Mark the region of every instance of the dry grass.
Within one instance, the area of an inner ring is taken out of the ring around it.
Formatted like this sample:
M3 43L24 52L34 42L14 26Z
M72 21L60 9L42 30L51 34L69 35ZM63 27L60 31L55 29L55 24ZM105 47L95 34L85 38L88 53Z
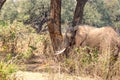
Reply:
M108 54L98 54L98 52L97 50L93 50L90 54L87 54L85 48L73 48L69 54L69 58L67 58L63 55L61 55L55 56L53 52L50 40L49 34L41 34L43 35L36 34L34 30L28 26L24 26L23 24L19 23L14 23L14 24L6 28L1 28L2 30L0 33L0 53L0 61L1 59L4 61L12 59L11 57L15 57L17 53L18 54L22 54L23 55L18 56L15 62L16 63L20 65L20 67L23 66L25 66L27 67L21 70L28 70L30 67L27 66L28 64L29 65L33 68L31 68L32 71L36 71L40 72L40 74L38 73L34 73L32 74L32 72L28 73L29 72L19 72L16 74L20 76L22 75L26 77L26 78L31 75L31 74L35 77L31 77L31 79L40 76L41 76L47 79L44 80L101 80L105 78L108 68ZM115 64L114 72L116 72L116 74L114 77L115 80L120 80L120 55L119 58L117 62ZM32 62L32 67L31 65L29 62L30 60L34 60L33 59L36 61ZM94 78L96 79L92 79L85 76L89 76ZM42 77L41 79L37 78L38 80L42 80ZM82 78L78 76L83 76L83 78ZM28 61L27 65L26 66L26 63ZM101 79L99 78L100 76L101 78ZM15 79L10 79L13 80ZM20 80L22 79L17 79ZM10 54L12 55L9 55ZM41 73L42 72L42 75Z

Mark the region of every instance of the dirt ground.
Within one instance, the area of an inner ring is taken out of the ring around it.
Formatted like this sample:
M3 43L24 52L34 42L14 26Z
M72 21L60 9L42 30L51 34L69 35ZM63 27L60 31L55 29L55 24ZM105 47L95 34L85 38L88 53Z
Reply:
M46 73L32 72L22 71L18 71L15 75L14 73L14 78L17 80L102 80L99 78L94 78L87 76L88 77L83 76L85 77L72 76L65 74L55 73L57 74L50 73Z
M53 62L49 60L49 64L48 61L43 61L46 59L41 59L40 56L42 55L38 55L36 56L35 56L29 60L28 59L28 63L26 65L26 69L28 70L23 71L19 71L13 74L12 77L13 78L16 80L103 80L98 77L94 77L96 78L93 77L87 76L76 76L68 74L62 73L61 72L57 66L60 66L53 63L51 63ZM51 67L51 71L44 71L46 70L50 70L46 68L48 68L48 65L50 69ZM56 72L54 72L54 70L58 71ZM52 69L53 67L54 69Z

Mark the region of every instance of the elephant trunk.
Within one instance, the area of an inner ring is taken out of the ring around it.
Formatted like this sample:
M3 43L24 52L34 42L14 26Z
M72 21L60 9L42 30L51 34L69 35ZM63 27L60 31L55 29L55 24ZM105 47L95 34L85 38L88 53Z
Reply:
M56 54L60 54L64 52L66 49L68 47L74 44L72 44L75 34L75 32L77 28L75 28L71 26L69 27L68 28L66 31L63 43L64 47L62 50L56 51Z
M74 27L69 27L66 31L64 42L66 47L70 46L74 38L75 34Z

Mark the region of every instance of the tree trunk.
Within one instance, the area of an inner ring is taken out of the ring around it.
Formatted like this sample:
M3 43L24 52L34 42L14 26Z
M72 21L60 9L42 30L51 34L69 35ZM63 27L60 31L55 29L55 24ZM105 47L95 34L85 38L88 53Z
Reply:
M82 23L83 16L84 8L84 7L88 0L76 0L77 2L77 3L74 15L73 20L73 26L72 24L73 27Z
M3 5L6 1L7 0L0 0L0 11Z
M61 32L61 0L51 0L51 5L50 9L51 7L50 16L50 21L48 23L48 27L51 39L53 47L53 49L58 55L59 51L61 51L63 48L63 38Z
M77 2L76 8L74 14L72 25L72 27L73 27L82 23L83 16L84 8L84 7L88 0L76 0ZM76 31L72 32L71 34L74 36L70 39L72 39L68 46L67 47L65 51L66 57L69 57L69 53L73 51L70 51L74 48L75 44L75 39Z

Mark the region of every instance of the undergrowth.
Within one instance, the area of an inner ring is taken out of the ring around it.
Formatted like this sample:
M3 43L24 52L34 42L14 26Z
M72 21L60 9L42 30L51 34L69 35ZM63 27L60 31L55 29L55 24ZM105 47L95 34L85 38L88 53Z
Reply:
M95 77L100 77L104 78L106 75L108 67L107 62L107 55L105 54L98 54L100 53L96 50L98 49L88 49L90 50L88 54L86 50L90 47L80 48L81 47L77 48L76 47L70 50L69 57L65 57L64 53L60 55L54 55L52 48L52 45L50 39L49 34L43 34L41 35L36 33L35 30L30 27L30 25L28 25L26 26L21 23L16 22L18 23L16 23L11 24L13 25L5 26L0 26L1 30L0 31L0 77L3 79L0 79L1 80L8 80L8 77L13 73L19 70L22 67L19 65L24 65L26 61L28 61L34 55L38 55L40 58L41 57L44 57L44 62L45 60L48 65L45 67L47 67L45 71L46 71L49 73L66 73L71 75L80 76L85 76L89 75ZM114 72L115 70L116 74L117 78L120 74L120 56L119 58L115 65ZM41 54L42 56L39 56Z

